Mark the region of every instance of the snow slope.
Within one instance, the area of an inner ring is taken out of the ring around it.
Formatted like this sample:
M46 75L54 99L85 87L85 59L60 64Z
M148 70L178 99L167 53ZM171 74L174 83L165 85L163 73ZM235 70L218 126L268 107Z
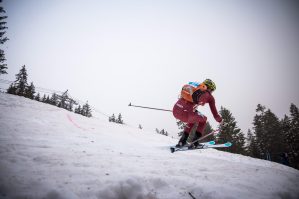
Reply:
M50 105L44 104L21 97L0 93L0 198L13 198L76 199L80 198L105 199L192 199L189 192L196 198L213 199L225 198L260 199L299 199L299 171L276 163L218 151L214 149L200 150L170 153L169 146L177 143L176 139L130 127L92 118L87 118Z

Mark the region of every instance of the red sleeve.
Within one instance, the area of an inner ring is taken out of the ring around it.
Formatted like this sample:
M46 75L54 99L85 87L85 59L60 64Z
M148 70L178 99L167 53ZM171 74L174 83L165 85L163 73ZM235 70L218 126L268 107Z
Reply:
M217 110L216 108L215 101L214 97L210 94L210 98L208 102L210 107L211 113L212 111L213 116L217 122L221 122L222 120L221 116L219 115Z

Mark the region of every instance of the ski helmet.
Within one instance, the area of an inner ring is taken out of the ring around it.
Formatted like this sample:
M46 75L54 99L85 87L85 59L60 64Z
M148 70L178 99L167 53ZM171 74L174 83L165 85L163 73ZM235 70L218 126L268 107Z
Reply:
M211 91L215 91L216 89L216 84L210 79L206 79L206 81L205 79L203 83L209 88L207 89L210 89Z

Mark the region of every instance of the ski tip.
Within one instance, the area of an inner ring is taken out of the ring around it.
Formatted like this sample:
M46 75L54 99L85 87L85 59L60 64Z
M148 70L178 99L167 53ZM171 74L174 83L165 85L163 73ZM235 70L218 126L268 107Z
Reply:
M230 142L226 142L228 143L223 144L228 147L232 146L232 143Z
M214 145L215 145L215 141L211 141L207 144Z

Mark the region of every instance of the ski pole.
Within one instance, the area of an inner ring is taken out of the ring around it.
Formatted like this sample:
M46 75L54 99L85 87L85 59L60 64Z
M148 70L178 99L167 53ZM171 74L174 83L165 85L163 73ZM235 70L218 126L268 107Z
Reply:
M149 107L142 106L132 105L131 103L127 106L137 107L141 108L150 109L164 111L172 112L172 110L164 109Z
M219 133L220 130L218 129L215 130L209 133L204 136L197 139L190 143L188 144L191 145L195 143L195 142L200 141L213 134L215 134Z

